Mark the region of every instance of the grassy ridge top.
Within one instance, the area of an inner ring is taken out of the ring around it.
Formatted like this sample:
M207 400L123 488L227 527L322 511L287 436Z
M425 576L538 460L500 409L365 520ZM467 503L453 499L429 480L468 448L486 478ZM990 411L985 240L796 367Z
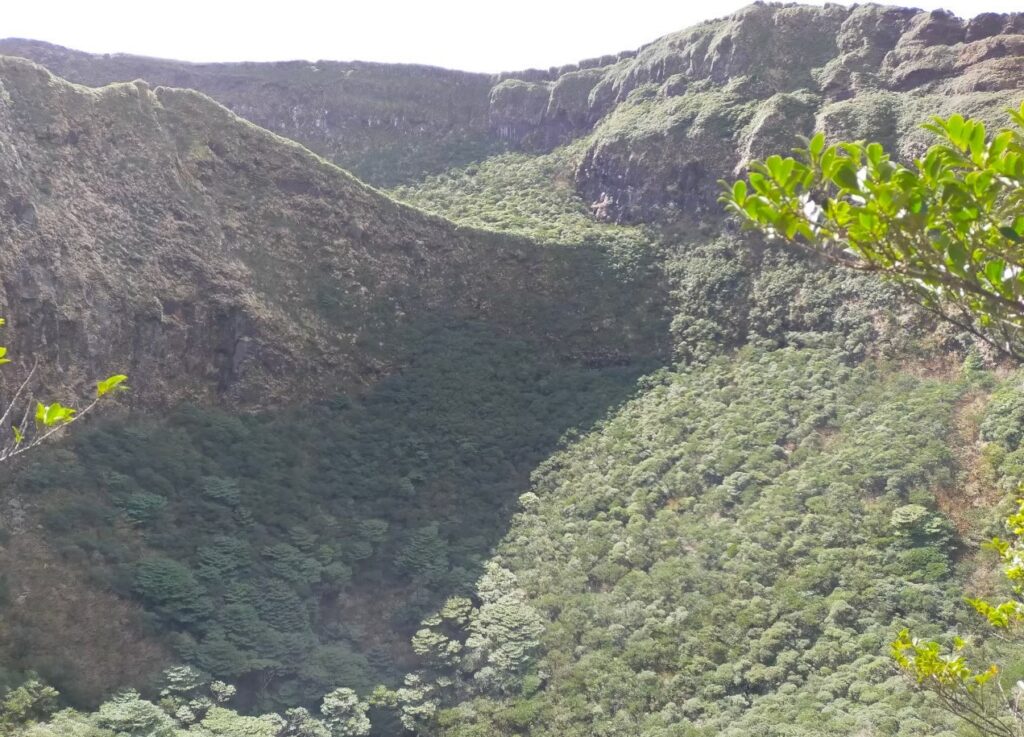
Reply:
M441 169L460 159L469 162L501 147L487 136L487 94L491 83L489 75L454 72L423 66L323 61L315 62L196 64L126 55L94 55L22 38L0 40L0 54L30 58L65 78L94 87L114 82L144 79L152 85L194 89L206 93L250 121L298 141L372 183L385 185Z

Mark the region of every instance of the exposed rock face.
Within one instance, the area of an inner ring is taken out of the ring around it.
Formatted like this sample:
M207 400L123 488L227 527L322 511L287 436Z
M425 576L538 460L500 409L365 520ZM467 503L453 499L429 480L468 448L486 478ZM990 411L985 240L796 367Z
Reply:
M463 228L396 203L299 146L245 122L200 93L131 83L90 90L68 84L31 62L0 57L0 313L9 318L11 343L17 355L41 355L50 384L75 385L116 369L131 373L138 395L157 402L188 396L216 396L247 406L355 387L390 369L401 356L401 330L421 319L487 320L500 330L529 332L568 358L618 351L650 353L654 322L594 250L557 249Z
M837 37L838 55L823 66L818 76L817 83L823 93L834 99L850 98L858 89L879 85L878 72L887 54L894 48L916 13L911 9L864 5L856 8L847 16L840 27Z
M541 127L544 121L548 106L550 94L549 84L541 82L531 82L515 79L501 81L491 89L489 105L489 122L500 138L512 143L521 143Z
M603 71L599 69L587 69L567 73L560 76L552 85L546 113L546 120L563 124L567 136L570 132L586 130L598 121L590 107L590 97L596 85L603 77Z
M126 56L94 56L31 41L0 40L0 52L34 59L71 80L93 85L135 79L202 90L250 120L301 142L371 182L384 185L413 180L506 147L539 151L588 135L591 140L575 177L581 195L595 200L607 194L607 215L615 220L634 221L657 217L699 217L713 202L714 181L778 144L786 151L796 140L779 141L774 121L782 94L804 94L800 115L801 133L813 128L806 95L816 99L817 118L830 117L829 105L898 91L913 100L933 96L935 106L959 94L959 105L981 115L1003 108L1024 90L1024 14L983 14L968 22L942 11L927 12L876 5L818 7L756 3L733 15L672 34L632 52L586 60L577 65L488 76L420 67L337 62L197 65ZM726 112L733 137L716 135L716 122L702 119L703 95L716 92L736 98ZM921 121L899 112L893 124L902 137ZM22 217L32 219L32 211L10 204ZM1004 92L999 101L971 96ZM625 125L622 118L633 121L645 116L643 126ZM924 118L935 112L923 105Z
M194 64L126 55L93 55L39 42L8 38L0 43L0 54L29 58L69 81L92 86L143 79L151 85L193 89L206 93L245 119L303 144L373 184L388 185L441 170L458 162L476 159L501 145L488 128L488 97L493 81L490 75L458 72L416 65L391 65L357 62Z
M755 4L728 18L665 37L605 70L591 92L588 112L595 125L576 179L579 191L587 197L608 196L610 215L617 220L640 221L652 218L700 218L714 204L715 181L732 175L753 158L795 147L798 134L807 135L828 120L831 135L878 135L878 130L892 130L888 143L899 146L904 139L914 139L915 126L942 111L963 111L1002 124L1002 111L1020 97L1024 84L1024 51L1017 29L1024 15L987 15L969 23L943 12L927 13L870 5L847 8ZM856 112L845 117L832 114L832 107L847 101L866 115L878 112L877 96L897 92L883 126L859 124Z

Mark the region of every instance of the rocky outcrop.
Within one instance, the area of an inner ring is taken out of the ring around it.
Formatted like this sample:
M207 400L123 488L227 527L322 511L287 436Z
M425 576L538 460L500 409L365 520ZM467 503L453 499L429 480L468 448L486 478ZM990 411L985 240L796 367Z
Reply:
M601 116L592 100L595 88L605 76L604 68L574 69L559 75L552 81L527 81L516 78L508 78L497 83L491 90L489 119L492 131L511 147L531 151L546 151L569 142L590 130Z
M821 92L832 99L844 99L852 96L858 91L879 86L878 72L887 54L894 48L916 13L910 9L864 5L854 8L841 25L837 37L838 55L823 66L816 76L817 85Z
M1023 88L1024 80L1024 39L1021 35L1024 24L1024 13L1005 15L985 14L970 21L965 21L945 11L934 11L920 14L911 19L909 27L883 61L882 72L891 90L910 90L932 84L936 89L960 93Z
M509 143L521 147L551 146L573 137L586 136L588 143L575 175L578 192L605 217L619 221L686 218L699 219L716 205L717 180L735 174L753 158L789 150L798 143L797 134L809 134L824 114L834 135L890 130L892 145L950 101L998 125L1002 112L1024 89L1024 49L1019 32L1024 14L987 14L968 22L947 13L868 5L846 8L755 3L732 16L667 36L639 50L635 56L549 81L533 80L531 103L515 106L521 116L504 115ZM898 93L904 101L885 124L878 127L829 113L830 105L863 99L865 118L878 112L877 99L888 93ZM541 114L543 92L551 91L547 110ZM510 78L501 84L511 88L517 82Z
M31 62L0 58L0 313L8 318L8 341L16 355L41 357L48 386L75 387L119 369L131 374L139 398L158 403L189 397L256 406L356 388L401 364L403 332L423 319L488 321L497 330L532 336L568 360L636 346L636 355L651 354L656 323L593 249L559 249L464 228L398 204L300 146L248 123L199 93L135 82L93 90L71 85Z
M546 120L564 123L566 131L579 131L588 129L598 120L590 106L592 92L604 75L602 69L588 69L563 74L553 83L546 111Z
M606 68L587 99L589 120L596 120L575 179L581 195L602 201L601 213L613 220L635 222L653 219L702 219L715 204L716 181L737 174L750 160L774 152L786 153L825 121L832 136L872 136L912 153L912 146L902 146L920 123L942 110L978 115L994 125L1005 122L1002 111L1018 102L1024 88L1024 45L1016 28L1024 21L1024 14L989 14L969 22L943 12L930 13L871 5L843 8L755 3L732 16L668 36L640 50L636 56Z
M489 121L492 128L502 140L516 144L521 144L528 138L536 134L544 122L550 95L549 84L542 82L534 82L517 79L511 79L500 82L491 89L489 103Z

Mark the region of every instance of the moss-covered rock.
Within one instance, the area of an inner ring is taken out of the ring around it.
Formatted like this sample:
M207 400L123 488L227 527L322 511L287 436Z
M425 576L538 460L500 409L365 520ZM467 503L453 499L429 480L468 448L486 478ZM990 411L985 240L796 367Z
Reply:
M517 144L521 143L543 123L548 107L550 88L547 83L531 82L518 79L508 79L497 84L490 90L489 121L491 126L502 140Z
M584 129L595 122L592 117L590 107L590 96L594 87L603 76L603 72L599 68L568 73L559 77L552 87L546 115L549 120L564 119L572 129Z

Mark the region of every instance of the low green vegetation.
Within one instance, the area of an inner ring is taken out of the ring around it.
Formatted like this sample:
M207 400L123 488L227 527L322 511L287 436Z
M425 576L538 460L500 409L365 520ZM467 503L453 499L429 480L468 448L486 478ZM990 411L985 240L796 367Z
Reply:
M494 335L484 326L444 325L425 330L405 370L359 397L336 397L318 406L272 415L235 416L211 409L182 407L159 419L117 418L75 435L56 457L41 458L16 477L15 490L39 506L42 522L61 554L103 585L141 604L175 657L238 687L242 702L265 710L307 705L338 685L366 691L377 682L393 682L412 656L407 644L419 621L448 595L470 591L533 467L556 446L563 432L588 425L631 391L641 367L577 368L542 359L531 345ZM87 685L66 682L57 662L42 673L71 698Z
M7 693L0 705L0 723L5 735L24 735L28 737L218 737L276 737L282 733L298 737L363 737L369 733L370 723L366 715L369 705L348 688L338 688L325 695L319 707L313 711L300 707L287 710L284 714L244 715L225 705L235 696L235 688L220 681L211 681L192 667L174 667L164 672L160 692L153 700L144 699L135 690L121 692L89 714L59 708L57 691L34 679Z
M517 234L551 244L600 244L627 258L630 253L650 248L654 235L643 227L616 225L595 220L590 204L581 199L574 186L574 172L584 149L579 142L539 156L515 153L508 153L486 159L479 163L428 178L423 182L398 188L392 192L396 198L467 225Z
M889 643L903 627L926 634L978 624L958 595L974 565L935 499L935 489L955 487L963 472L954 453L959 407L990 392L995 380L972 360L960 375L918 378L885 361L863 361L838 342L812 347L762 345L653 373L643 380L640 395L540 464L558 439L553 426L588 425L631 390L634 372L561 370L522 364L523 345L506 345L474 327L448 327L431 334L411 369L362 398L345 398L303 415L238 417L185 408L158 422L113 423L76 435L58 465L35 463L18 481L24 492L41 495L45 522L66 552L144 605L181 657L206 673L184 710L158 691L121 694L92 713L60 711L56 694L32 682L9 692L3 716L16 736L153 734L360 735L371 718L373 734L504 735L787 735L953 735L939 704L898 675L888 656ZM1009 381L983 423L986 466L1012 484L1019 392ZM388 602L390 634L368 650L377 609L342 618L340 603L358 597ZM332 728L318 698L338 691L359 708ZM240 688L229 705L217 700L218 678ZM592 397L588 416L578 414L585 396ZM241 716L274 708L281 716Z
M459 600L449 601L417 637L431 664L392 698L408 719L432 733L463 737L527 732L532 735L845 735L868 729L887 735L949 734L937 705L901 679L888 658L889 642L904 625L931 631L965 619L967 608L958 603L956 532L935 504L934 489L955 483L957 468L952 452L955 408L976 389L971 380L918 379L873 361L855 367L834 349L747 349L733 359L716 359L703 368L662 371L648 378L645 393L588 435L539 467L512 527L492 559L510 596L523 596L531 608L501 630L520 659L480 659L473 616L462 626ZM532 629L532 616L545 623L541 634Z

